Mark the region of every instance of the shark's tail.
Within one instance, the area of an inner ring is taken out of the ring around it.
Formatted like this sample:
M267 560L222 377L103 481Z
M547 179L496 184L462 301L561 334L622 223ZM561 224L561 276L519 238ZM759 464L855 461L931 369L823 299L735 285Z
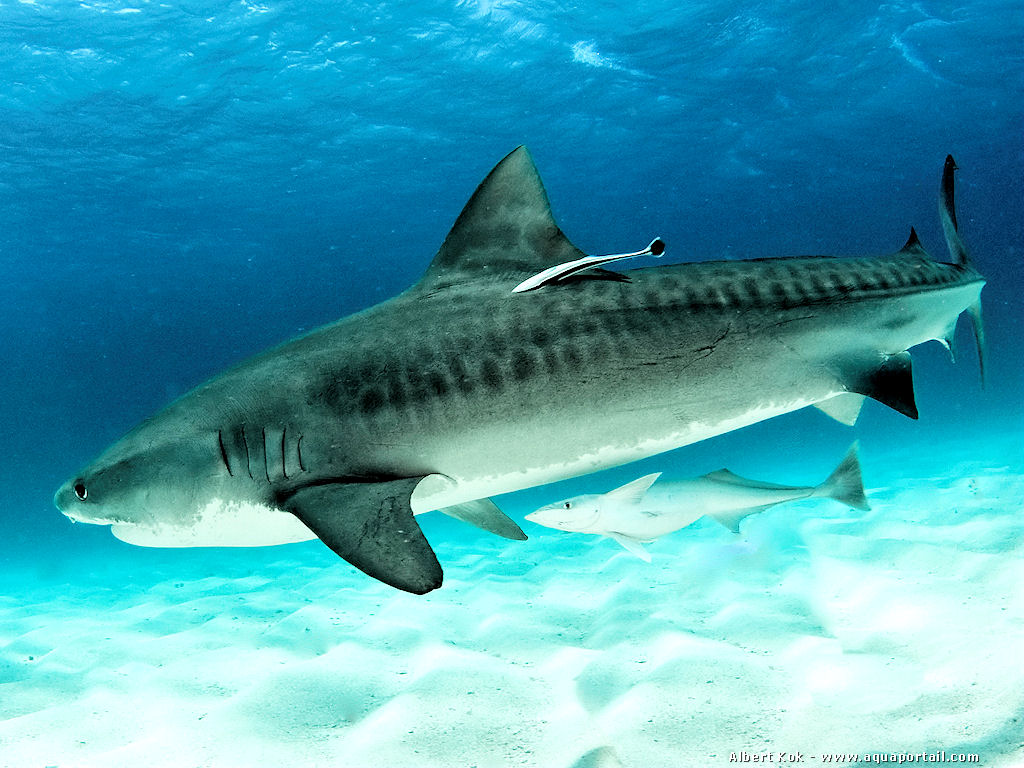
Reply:
M947 155L943 171L939 197L939 213L950 254L955 264L965 270L974 269L959 233L955 210L954 187L954 173L958 168L952 155ZM971 320L977 347L981 380L984 386L986 362L986 349L980 298L966 310ZM949 349L953 333L949 332L945 343Z
M858 455L858 443L854 441L844 458L827 479L814 490L813 496L833 499L848 506L861 510L868 511L870 507L863 487L861 471Z

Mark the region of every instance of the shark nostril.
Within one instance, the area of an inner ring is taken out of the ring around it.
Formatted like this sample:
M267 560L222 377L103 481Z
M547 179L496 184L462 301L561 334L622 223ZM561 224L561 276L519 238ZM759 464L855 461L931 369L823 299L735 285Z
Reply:
M74 484L73 489L75 494L79 500L83 501L87 499L88 493L86 486L80 480Z

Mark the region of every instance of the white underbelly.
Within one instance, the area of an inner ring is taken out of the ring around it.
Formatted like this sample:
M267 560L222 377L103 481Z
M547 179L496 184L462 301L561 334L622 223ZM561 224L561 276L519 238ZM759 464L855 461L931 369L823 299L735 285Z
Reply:
M300 520L290 513L264 505L213 498L205 503L194 518L187 521L163 522L151 524L112 524L112 532L118 538L133 545L156 547L247 547L268 546L306 541L317 538Z
M430 475L415 488L410 502L415 515L478 499L521 490L584 475L652 456L750 425L812 404L817 401L801 400L782 403L768 403L751 409L739 416L715 422L692 422L666 434L664 427L670 417L634 418L632 428L615 444L601 446L585 454L579 455L579 440L563 439L561 443L552 435L537 438L528 444L515 445L503 435L495 435L489 450L482 445L473 447L458 454L450 453L437 465L445 468L444 475ZM657 438L642 438L646 426L646 434L661 433ZM569 429L561 431L566 435L576 435Z

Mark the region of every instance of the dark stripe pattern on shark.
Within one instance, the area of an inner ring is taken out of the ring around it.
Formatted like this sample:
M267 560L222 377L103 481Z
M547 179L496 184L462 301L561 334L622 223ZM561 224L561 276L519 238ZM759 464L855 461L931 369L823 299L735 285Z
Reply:
M934 338L948 344L960 313L968 311L983 349L979 295L984 281L968 260L952 212L954 163L948 158L940 193L940 215L955 264L937 263L927 255L914 232L901 250L888 256L850 259L821 256L687 263L615 273L602 267L537 281L553 267L587 259L559 230L530 155L521 147L501 161L473 194L420 283L392 299L264 352L196 388L126 435L57 492L56 505L72 519L113 523L114 534L133 543L176 546L273 543L317 537L362 571L395 587L420 594L441 585L441 569L412 515L437 509L511 539L525 537L487 498L639 459L813 404L849 423L860 407L837 406L841 398L868 396L916 418L909 348Z

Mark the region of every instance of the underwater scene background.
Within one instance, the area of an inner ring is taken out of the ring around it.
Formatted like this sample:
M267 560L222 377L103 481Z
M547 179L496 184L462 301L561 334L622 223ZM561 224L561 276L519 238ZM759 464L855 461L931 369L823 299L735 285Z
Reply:
M1024 244L1024 10L1018 2L664 2L617 3L419 2L0 0L0 252L5 296L0 308L0 499L0 766L39 766L709 766L748 762L951 762L973 754L981 766L1024 766L1024 567L1022 248ZM948 259L935 203L944 156L956 157L959 228L981 273L989 362L982 389L971 332L961 326L957 365L937 343L913 349L919 421L870 401L853 429L807 409L619 469L495 499L531 536L513 543L433 513L417 518L446 570L444 587L422 598L397 592L358 573L317 542L262 549L139 549L116 541L103 526L72 525L51 503L58 485L131 427L175 397L249 354L397 294L420 277L475 185L517 144L531 148L562 230L587 253L631 252L659 234L668 243L666 262L811 254L859 255L897 251L913 225L933 257ZM522 521L537 506L582 492L602 493L650 471L684 479L725 467L744 476L799 486L819 483L857 438L872 510L863 513L822 499L783 504L746 520L739 536L705 520L653 543L648 565L607 539L555 531Z

